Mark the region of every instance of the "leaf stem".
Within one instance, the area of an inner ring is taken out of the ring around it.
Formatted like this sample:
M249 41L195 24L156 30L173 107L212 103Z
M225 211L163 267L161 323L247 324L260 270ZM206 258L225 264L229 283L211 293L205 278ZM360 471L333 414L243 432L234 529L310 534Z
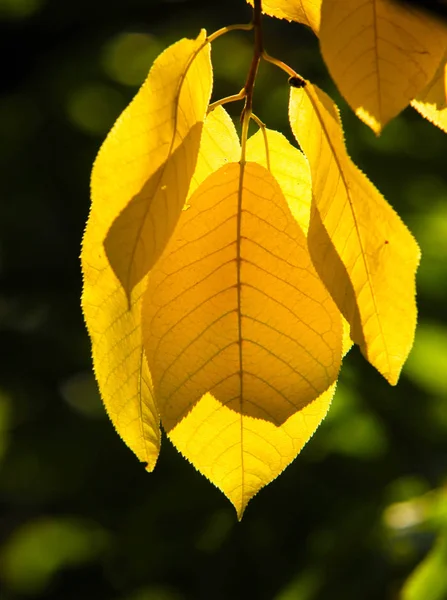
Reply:
M268 144L268 140L266 130L266 126L256 115L252 113L251 115L251 119L257 124L261 131L263 136L265 146L266 156L267 169L270 171L270 157Z
M209 105L208 110L208 114L213 111L217 107L228 103L237 101L241 100L245 98L245 88L241 88L243 89L238 93L221 99Z
M241 116L242 128L241 145L242 149L241 154L241 164L245 163L245 150L248 132L248 127L252 112L254 87L259 64L263 54L262 10L261 0L254 0L253 13L253 23L255 38L253 56L249 72L243 89L245 93L245 104Z
M290 66L283 62L271 56L264 50L262 54L262 58L286 72L290 77L299 77L298 75Z
M247 24L236 24L224 27L218 30L207 37L206 43L212 43L218 38L225 34L236 30L249 31L253 29L255 23L251 22Z

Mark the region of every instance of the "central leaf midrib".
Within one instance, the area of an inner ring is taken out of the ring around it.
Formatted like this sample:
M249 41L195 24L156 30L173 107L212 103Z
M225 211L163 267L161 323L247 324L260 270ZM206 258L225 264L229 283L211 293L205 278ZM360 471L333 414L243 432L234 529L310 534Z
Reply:
M242 334L242 324L241 293L242 286L241 277L241 245L242 237L241 233L242 227L242 212L243 190L245 165L245 161L240 161L239 180L237 200L236 239L236 251L237 303L238 333L239 359L240 398L239 402L240 422L240 449L241 471L241 479L242 499L244 496L244 487L245 481L243 444L244 440L243 435L243 367Z

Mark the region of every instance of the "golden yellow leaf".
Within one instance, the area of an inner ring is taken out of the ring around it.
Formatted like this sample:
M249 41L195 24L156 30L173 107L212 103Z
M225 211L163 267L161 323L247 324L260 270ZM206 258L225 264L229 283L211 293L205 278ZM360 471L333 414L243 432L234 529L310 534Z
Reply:
M101 193L113 199L118 194L115 217L104 243L109 261L129 298L133 288L144 276L158 259L170 237L184 205L196 163L204 120L211 92L212 76L209 45L205 42L206 34L203 30L196 40L183 39L170 47L157 58L146 80L136 96L117 121L102 147L96 163L94 184L97 188L106 186Z
M152 394L150 377L142 345L141 318L141 297L146 285L147 276L133 289L129 310L126 294L111 267L103 246L104 238L120 206L119 197L103 193L109 186L96 185L96 162L92 174L92 203L83 241L81 257L83 276L82 308L92 344L93 364L101 395L110 418L119 434L140 460L147 463L147 469L152 471L158 458L160 443L159 418ZM104 159L100 157L98 161L103 162L101 170L105 173ZM127 173L123 168L122 173L125 182ZM111 171L109 177L114 178L116 174Z
M341 318L338 310L316 274L309 257L305 237L291 213L276 180L261 165L230 163L211 175L190 199L190 208L183 213L169 246L150 274L143 307L144 343L163 426L178 449L229 497L240 514L248 501L261 487L276 477L297 454L326 413L333 390L327 391L337 378L341 359ZM291 420L300 426L292 432ZM324 391L325 396L312 403Z
M443 23L425 12L392 0L325 0L322 5L320 31L320 41L323 57L340 91L357 115L378 134L385 125L405 108L427 85L432 79L447 47L447 28Z
M141 326L141 298L147 284L147 275L140 281L131 293L129 309L126 293L111 266L103 246L103 241L115 218L127 203L129 198L137 194L144 182L148 169L147 151L148 141L143 121L127 120L125 112L116 126L117 132L107 138L96 160L92 174L92 204L84 237L81 257L84 280L82 302L84 315L91 339L94 368L103 401L114 426L125 442L147 466L148 470L153 470L159 453L160 437L158 411L155 406L151 389L152 384L144 353ZM222 109L206 119L194 179L197 186L214 170L223 164L227 157L219 154L213 140L229 122ZM119 151L128 153L128 158L119 160ZM128 140L125 135L123 121L128 123ZM144 109L144 103L134 101L140 111Z
M269 421L252 417L234 410L217 399L210 393L205 394L194 406L185 418L168 433L169 437L178 450L232 502L240 520L249 501L266 485L275 479L296 457L311 437L326 415L337 385L333 384L329 389L312 402L287 419L280 427Z
M279 184L290 209L293 215L306 236L308 231L312 196L310 169L306 158L303 153L289 143L285 136L278 132L266 128L265 132L267 140L267 150L264 136L260 130L248 139L246 149L247 160L260 164L269 170Z
M315 86L308 83L303 89L292 88L289 107L292 130L309 161L312 174L314 200L308 237L309 250L318 273L351 327L351 337L360 347L367 360L378 369L390 383L395 384L413 343L416 322L415 275L420 256L419 248L413 237L392 208L360 170L353 163L346 152L341 124L337 109L329 97Z
M147 464L147 469L152 471L158 458L160 443L159 416L155 406L151 388L151 380L144 355L141 330L141 296L145 288L147 276L136 286L132 293L130 311L125 293L112 270L103 249L102 242L110 223L106 210L103 218L100 204L96 204L91 210L83 242L83 247L81 256L84 282L82 300L84 316L92 344L92 354L95 373L105 407L118 433L139 459Z
M434 78L423 92L417 98L412 100L411 105L422 114L425 118L447 133L447 64L444 59L439 68Z
M312 189L310 167L304 154L296 148L280 133L266 128L265 132L266 140L261 130L248 139L246 147L247 160L260 164L269 170L280 186L292 214L307 237L308 233L312 198ZM342 317L343 331L343 357L353 345L350 336L350 327L346 320Z
M193 175L188 193L188 198L190 198L199 185L212 173L217 170L224 164L228 162L235 162L239 160L241 149L239 139L233 121L225 109L221 105L207 115L200 143L200 148L195 171Z
M290 21L295 21L307 25L318 35L320 20L320 16L322 0L262 0L262 9L263 13L280 19L284 19ZM253 7L253 0L247 0L252 5Z

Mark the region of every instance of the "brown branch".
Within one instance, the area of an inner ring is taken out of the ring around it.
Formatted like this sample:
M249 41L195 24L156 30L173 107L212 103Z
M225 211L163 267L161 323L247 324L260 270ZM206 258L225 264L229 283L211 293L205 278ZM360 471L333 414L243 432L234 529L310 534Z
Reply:
M254 42L254 49L252 61L244 88L245 94L245 105L241 117L241 121L247 118L249 119L252 111L253 95L256 76L263 53L262 13L262 5L261 0L254 0L253 15L253 23L255 39Z

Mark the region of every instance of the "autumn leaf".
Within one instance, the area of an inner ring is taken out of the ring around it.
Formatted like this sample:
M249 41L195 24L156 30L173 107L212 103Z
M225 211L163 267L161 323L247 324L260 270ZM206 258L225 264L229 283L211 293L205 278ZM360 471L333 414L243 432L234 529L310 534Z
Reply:
M447 29L445 25L424 11L402 5L391 0L365 0L360 3L356 0L325 0L322 4L319 37L323 57L340 91L357 115L378 134L384 126L422 92L432 79L447 47Z
M438 69L436 75L424 91L417 98L412 100L411 105L424 117L445 132L447 132L447 64L444 59Z
M262 165L270 171L280 186L292 214L307 237L308 233L312 199L312 188L310 167L304 154L290 143L281 133L265 128L264 133L260 130L247 141L247 159ZM343 334L343 356L348 352L352 345L352 341L350 337L350 328L348 323L342 316Z
M143 349L141 326L141 299L147 284L147 275L134 288L129 299L111 264L103 246L104 240L116 218L123 211L130 199L136 197L144 186L150 167L160 159L159 148L153 145L153 130L144 127L147 111L153 104L152 93L148 87L150 76L132 103L121 116L102 146L94 165L91 182L92 202L81 254L83 277L82 307L92 343L93 363L102 398L108 413L118 432L126 443L147 466L152 471L158 457L160 442L159 418L152 394L152 384ZM207 120L203 134L205 147L199 155L198 164L209 160L209 141L216 133L217 115ZM223 164L223 159L214 149L211 168L195 175L198 181ZM183 40L161 55L169 62L170 51L174 51L174 58L182 47L191 48L199 42ZM156 134L155 141L163 136Z
M239 139L233 121L223 107L219 106L207 115L203 130L197 162L188 193L188 200L200 184L210 175L226 163L239 161L241 151Z
M96 170L97 185L113 187L103 192L113 197L118 192L120 199L114 219L104 243L109 261L129 299L133 288L147 273L161 254L173 231L185 202L198 155L202 128L211 92L212 78L209 44L206 44L206 34L203 30L196 40L183 39L169 48L158 57L140 91L118 120L101 150L102 156L106 155L107 167L101 170L101 159ZM126 181L119 177L124 165ZM110 178L110 170L116 171L117 178Z
M289 113L292 130L309 161L312 174L314 202L311 217L308 242L312 258L319 274L350 326L352 340L359 345L364 355L390 383L395 384L403 364L412 346L416 324L415 275L420 256L416 242L398 216L373 185L353 163L346 152L341 125L337 109L329 97L316 87L308 83L303 89L291 88Z
M261 129L247 140L247 160L258 163L269 170L280 186L291 212L306 236L308 231L312 196L311 177L308 161L302 152L291 145L284 135L265 127L265 136Z
M265 14L281 19L298 22L308 26L318 35L320 20L320 16L322 0L262 0L262 9ZM252 5L253 7L253 0L247 0Z
M93 202L84 236L81 256L83 277L82 309L91 340L94 369L103 401L109 416L120 436L142 462L147 463L147 469L152 471L158 458L160 443L159 419L151 388L151 379L144 356L141 329L141 297L146 285L147 276L134 288L129 311L127 298L109 263L103 247L103 240L114 216L113 207L108 205L106 196L102 196L99 189L93 184L92 191ZM96 180L93 171L92 184Z
M178 449L228 496L241 514L248 500L264 485L276 477L295 456L326 413L340 366L342 333L340 314L318 277L311 263L304 234L290 212L277 182L267 170L255 163L230 163L209 176L190 199L190 208L182 214L178 227L166 251L150 273L143 309L144 344L163 426ZM294 429L295 420L301 426ZM313 403L324 392L324 397Z

